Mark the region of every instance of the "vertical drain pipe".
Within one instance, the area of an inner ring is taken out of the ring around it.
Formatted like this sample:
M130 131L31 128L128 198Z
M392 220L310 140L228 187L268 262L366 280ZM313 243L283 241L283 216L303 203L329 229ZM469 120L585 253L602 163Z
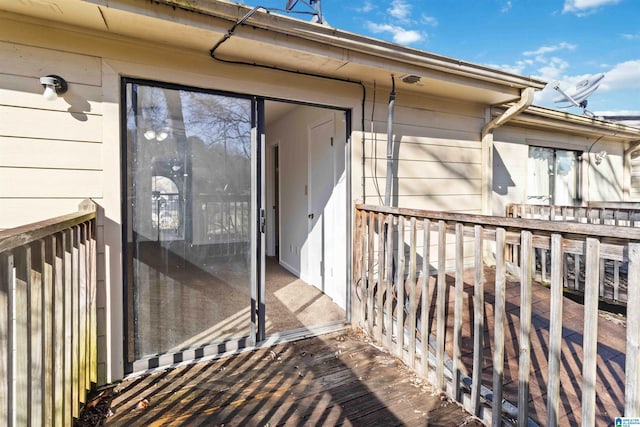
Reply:
M387 128L387 156L386 179L385 197L384 206L391 206L391 196L393 177L393 129L394 107L396 94L395 91L395 80L393 75L391 75L392 83L392 87L389 98Z

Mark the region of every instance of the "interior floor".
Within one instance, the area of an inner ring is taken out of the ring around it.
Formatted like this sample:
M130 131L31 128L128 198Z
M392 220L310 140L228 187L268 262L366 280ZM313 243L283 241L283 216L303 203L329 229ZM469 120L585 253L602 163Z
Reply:
M248 336L250 331L251 296L249 274L245 256L216 257L209 263L193 263L171 251L153 243L139 251L135 270L137 289L134 299L134 317L129 329L130 361L164 353L173 353ZM267 258L265 268L265 331L267 335L344 320L346 313L317 288L303 281L279 265L276 258Z

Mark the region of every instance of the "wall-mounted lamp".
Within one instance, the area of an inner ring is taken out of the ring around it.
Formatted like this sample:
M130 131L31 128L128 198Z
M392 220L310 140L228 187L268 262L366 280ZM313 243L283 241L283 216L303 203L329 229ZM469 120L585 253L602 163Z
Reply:
M596 153L595 158L595 163L596 165L600 165L603 160L607 155L607 151L603 150L598 153Z
M48 75L40 78L40 84L45 87L43 95L44 98L49 101L53 101L57 99L58 95L64 94L68 88L67 82L61 77L56 75Z
M146 130L143 134L144 138L150 141L155 140L159 142L164 141L169 135L169 128L165 127L158 131L156 131L152 129Z

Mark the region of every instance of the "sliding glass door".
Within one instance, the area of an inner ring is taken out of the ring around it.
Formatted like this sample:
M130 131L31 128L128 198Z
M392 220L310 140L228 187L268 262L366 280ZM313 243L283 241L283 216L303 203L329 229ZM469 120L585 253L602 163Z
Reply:
M126 220L125 235L127 359L129 370L137 370L200 357L255 343L257 327L256 310L258 296L260 231L257 226L259 177L256 101L252 99L142 81L124 80L123 86L126 108L123 112L123 124L125 128L123 192L126 196L123 211Z
M536 204L571 205L578 203L579 197L579 160L581 153L574 151L562 150L552 148L529 146L528 170L527 203Z

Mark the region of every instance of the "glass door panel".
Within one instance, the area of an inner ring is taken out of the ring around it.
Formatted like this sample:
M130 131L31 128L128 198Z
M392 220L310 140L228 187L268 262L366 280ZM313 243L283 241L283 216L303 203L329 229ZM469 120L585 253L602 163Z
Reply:
M553 193L553 189L554 159L553 150L545 148L530 146L529 151L528 170L529 168L527 191L528 191L527 198L528 203L533 204L539 204L546 205L552 203Z
M577 185L578 181L577 177L578 161L578 153L574 151L556 150L556 163L554 189L554 205L573 205L578 197Z
M216 344L216 351L225 350L219 343L243 342L250 345L255 335L255 321L251 316L252 290L256 280L252 260L256 253L256 246L252 239L251 221L256 185L252 186L252 152L252 131L255 127L254 102L250 99L150 85L126 81L126 204L127 326L127 363L170 354L179 360L199 357L207 347ZM187 352L191 355L174 356Z

